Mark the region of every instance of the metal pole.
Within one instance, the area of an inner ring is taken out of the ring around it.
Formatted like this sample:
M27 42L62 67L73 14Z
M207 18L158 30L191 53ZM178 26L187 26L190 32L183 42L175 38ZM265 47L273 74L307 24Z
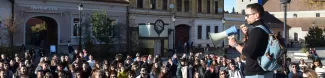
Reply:
M81 15L81 10L79 10L79 51L82 51L82 43L81 39L82 35L81 30L81 20L82 22Z
M287 3L285 3L284 6L284 33L283 31L284 35L284 46L287 46L286 41L287 39L286 36L287 38L286 34L287 36L286 31L287 17L287 13L286 15L287 11ZM286 68L287 64L287 52L285 52L284 57L284 65ZM285 51L286 51L286 50L285 49Z
M287 36L286 31L287 17L287 4L284 4L284 33L283 31L284 35L284 39L285 47L287 45L286 43L287 41L287 37L286 39Z
M173 34L173 48L175 51L175 31L176 33L175 25L175 21L177 20L173 21L174 26L173 24L174 28L173 26L174 29ZM174 17L175 17L175 16L174 15Z

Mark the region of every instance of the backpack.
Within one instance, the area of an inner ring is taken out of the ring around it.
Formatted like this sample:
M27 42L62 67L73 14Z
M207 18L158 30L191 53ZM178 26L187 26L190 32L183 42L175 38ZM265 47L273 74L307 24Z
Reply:
M259 59L257 59L259 64L264 71L273 71L279 68L282 64L281 65L282 59L281 61L282 52L283 48L279 41L272 33L272 32L263 26L262 25L256 26L256 27L263 29L268 35L269 33L268 43L265 53L264 52L263 56L257 58Z

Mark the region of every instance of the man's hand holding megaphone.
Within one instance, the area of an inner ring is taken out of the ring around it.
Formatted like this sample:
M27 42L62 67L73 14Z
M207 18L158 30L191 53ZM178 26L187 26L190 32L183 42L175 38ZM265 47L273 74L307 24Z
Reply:
M232 35L228 37L228 44L232 47L234 47L241 55L242 53L242 49L244 48L240 45L238 45L234 35Z
M228 42L230 46L236 48L234 47L238 46L237 42L234 35L232 35L228 37Z

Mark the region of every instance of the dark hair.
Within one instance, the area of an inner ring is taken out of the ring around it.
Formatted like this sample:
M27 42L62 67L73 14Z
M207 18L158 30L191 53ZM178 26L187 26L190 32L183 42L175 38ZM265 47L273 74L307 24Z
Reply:
M249 8L257 12L260 16L261 17L263 17L264 13L264 9L263 6L257 3L252 3L254 4L250 4L245 7L248 8Z

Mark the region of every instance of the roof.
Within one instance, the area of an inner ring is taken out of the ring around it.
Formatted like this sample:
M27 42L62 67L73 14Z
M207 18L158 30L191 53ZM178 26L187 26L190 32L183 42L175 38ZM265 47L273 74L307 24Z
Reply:
M264 13L263 19L265 24L270 25L271 28L281 28L285 25L283 25L283 21L275 17L268 12L267 11L265 12ZM288 28L289 27L291 26L287 24Z
M325 23L324 20L325 22L325 17L310 17L308 18L287 18L287 24L292 27L302 27L303 32L304 31L308 31L310 27L312 27L313 22L315 24L313 25L320 27L320 28L324 28L325 27ZM282 19L281 19L279 20L284 20Z
M304 11L319 10L325 10L325 6L321 5L319 5L313 4L313 5L309 2L314 2L310 0L291 0L291 1L287 6L287 10L290 11ZM274 12L279 12L284 10L283 5L281 5L280 0L264 0L262 1L266 1L263 6L265 10L265 11ZM325 4L325 2L321 2L323 3L319 3L321 4Z

